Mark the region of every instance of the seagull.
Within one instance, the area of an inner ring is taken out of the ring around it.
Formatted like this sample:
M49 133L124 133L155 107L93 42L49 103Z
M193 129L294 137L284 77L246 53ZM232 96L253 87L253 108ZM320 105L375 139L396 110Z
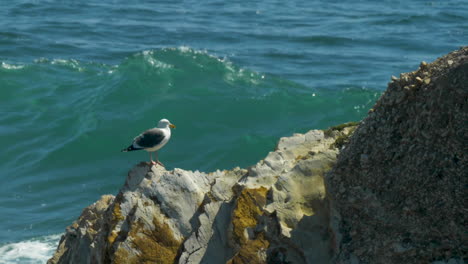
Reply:
M145 131L136 137L134 139L132 143L129 147L122 149L122 152L125 152L144 149L149 152L150 158L150 164L154 165L159 164L164 167L162 163L158 161L158 155L157 151L163 147L169 140L171 136L171 132L170 128L176 128L168 119L162 119L158 122L158 126L154 128ZM153 161L152 156L152 152L156 152L156 161Z

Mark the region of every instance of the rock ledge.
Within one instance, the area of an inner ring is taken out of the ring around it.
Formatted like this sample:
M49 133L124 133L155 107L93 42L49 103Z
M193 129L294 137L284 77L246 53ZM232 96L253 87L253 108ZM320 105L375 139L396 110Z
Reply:
M79 219L69 226L61 240L57 251L48 263L267 263L327 263L331 258L329 247L332 242L328 233L328 204L325 200L324 175L334 164L338 150L335 145L337 138L347 138L356 126L349 125L324 131L312 130L305 134L296 134L291 137L281 138L275 151L269 153L267 157L248 169L235 169L208 173L178 169L169 172L160 166L152 166L142 163L134 167L129 173L125 183L116 197L107 194L94 204L85 209Z

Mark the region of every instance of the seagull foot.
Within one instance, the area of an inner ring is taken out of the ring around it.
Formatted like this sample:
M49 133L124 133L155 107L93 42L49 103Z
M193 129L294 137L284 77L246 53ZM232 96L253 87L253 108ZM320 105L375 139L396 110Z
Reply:
M148 166L159 165L163 167L165 167L165 166L162 162L158 161L154 162L156 161L151 161L146 164L150 165Z

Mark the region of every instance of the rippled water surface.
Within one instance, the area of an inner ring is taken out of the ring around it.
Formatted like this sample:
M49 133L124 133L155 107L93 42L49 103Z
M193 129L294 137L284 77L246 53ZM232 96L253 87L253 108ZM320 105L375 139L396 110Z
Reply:
M160 153L160 158L168 167L207 171L252 165L272 150L280 137L363 118L386 87L391 75L416 69L422 60L430 61L468 43L468 4L467 0L449 1L281 1L268 0L257 3L241 1L85 1L3 1L0 10L0 154L0 212L0 263L44 263L55 247L61 232L80 214L81 210L104 194L116 194L131 166L149 157L145 152L121 153L134 136L166 117L177 125L170 142Z

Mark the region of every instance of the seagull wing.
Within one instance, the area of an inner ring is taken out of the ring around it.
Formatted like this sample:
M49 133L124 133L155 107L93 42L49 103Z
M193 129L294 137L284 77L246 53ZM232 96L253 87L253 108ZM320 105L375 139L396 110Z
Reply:
M147 130L138 136L134 138L133 145L134 148L144 149L145 148L150 148L154 147L160 143L162 142L165 137L165 136L164 132L160 129L156 128L151 129Z

